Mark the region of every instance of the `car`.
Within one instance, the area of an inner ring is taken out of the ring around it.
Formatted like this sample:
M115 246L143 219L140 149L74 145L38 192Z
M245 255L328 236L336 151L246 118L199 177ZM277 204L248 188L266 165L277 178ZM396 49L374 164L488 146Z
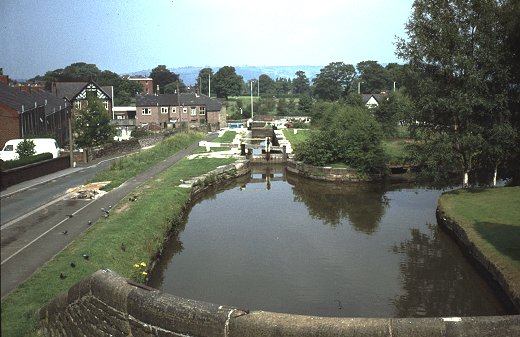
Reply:
M60 150L55 139L49 138L35 138L33 139L27 139L33 141L35 145L35 154L48 153L52 154L53 158L57 158L60 154ZM0 159L5 161L18 159L18 154L16 151L18 144L25 140L23 139L11 139L5 143L4 147L0 152Z

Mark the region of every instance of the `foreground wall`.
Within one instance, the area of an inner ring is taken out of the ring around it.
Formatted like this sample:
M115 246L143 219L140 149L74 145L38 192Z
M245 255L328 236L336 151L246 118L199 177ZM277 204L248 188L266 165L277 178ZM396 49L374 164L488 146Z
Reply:
M221 336L234 337L263 336L386 336L490 336L498 337L507 336L520 336L520 316L449 318L329 318L283 314L259 311L249 312L245 310L177 297L143 286L131 283L110 270L100 270L75 285L41 309L39 315L41 331L46 336L172 336Z
M70 157L59 157L57 158L51 159L7 170L1 172L1 189L9 187L25 181L33 179L52 173L65 169L70 167Z

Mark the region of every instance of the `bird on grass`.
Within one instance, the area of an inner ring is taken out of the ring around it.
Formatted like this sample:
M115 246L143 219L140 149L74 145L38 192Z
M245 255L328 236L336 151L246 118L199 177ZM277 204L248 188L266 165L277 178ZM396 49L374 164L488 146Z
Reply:
M89 259L89 255L85 253L83 253L82 256L85 260L88 260Z
M64 279L67 277L62 273L60 273L59 277L61 278L59 279Z
M121 243L121 249L122 251L126 251L126 247L124 243Z
M73 269L74 268L76 267L76 264L73 262L71 262L70 265Z

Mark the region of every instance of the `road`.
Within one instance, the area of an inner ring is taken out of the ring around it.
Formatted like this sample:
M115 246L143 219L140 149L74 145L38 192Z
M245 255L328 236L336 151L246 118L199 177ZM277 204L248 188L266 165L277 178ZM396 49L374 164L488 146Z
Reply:
M161 172L198 148L197 143L162 161L143 173L129 180L117 188L94 200L80 200L72 199L66 194L66 190L71 187L82 185L98 171L108 166L108 161L95 165L83 168L72 169L67 175L60 177L48 176L45 181L33 186L29 185L19 188L15 187L10 191L2 193L1 260L1 297L3 298L29 277L41 266L52 258L89 227L89 221L94 223L104 214L100 209L114 205L146 181Z

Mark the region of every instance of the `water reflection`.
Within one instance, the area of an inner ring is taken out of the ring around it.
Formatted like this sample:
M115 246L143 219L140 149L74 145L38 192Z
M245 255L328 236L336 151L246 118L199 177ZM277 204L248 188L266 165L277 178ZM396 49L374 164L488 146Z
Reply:
M474 278L474 269L463 259L454 259L460 252L447 235L439 229L438 225L429 225L426 233L416 228L410 230L411 237L394 246L392 251L403 256L399 267L402 287L402 293L391 302L395 305L396 317L427 317L449 315L457 316L470 315L478 315L484 311L492 309L490 313L498 315L506 313L492 292L475 293L475 289L487 287L484 280L479 277Z
M369 234L373 233L377 228L384 214L388 201L385 197L385 191L382 184L338 184L327 182L317 182L289 175L288 182L293 185L294 201L305 203L309 211L310 216L316 219L319 219L334 227L342 223L342 219L348 220L356 230Z
M173 238L149 284L164 291L183 297L248 309L312 315L349 317L489 315L502 314L505 310L494 294L461 254L456 244L434 225L436 203L441 191L405 185L356 184L344 185L321 183L285 174L280 168L268 167L256 168L250 176L241 178L215 190L199 196L188 217L185 229Z

